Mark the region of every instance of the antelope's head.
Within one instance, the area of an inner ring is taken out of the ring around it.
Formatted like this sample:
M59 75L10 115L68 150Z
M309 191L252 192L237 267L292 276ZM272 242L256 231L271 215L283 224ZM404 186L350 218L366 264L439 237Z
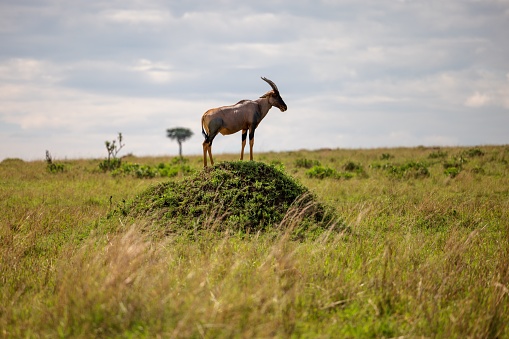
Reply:
M260 78L265 81L271 86L273 90L268 92L261 97L268 97L269 101L270 104L280 109L281 113L287 110L287 106L282 98L276 85L274 82L264 77Z

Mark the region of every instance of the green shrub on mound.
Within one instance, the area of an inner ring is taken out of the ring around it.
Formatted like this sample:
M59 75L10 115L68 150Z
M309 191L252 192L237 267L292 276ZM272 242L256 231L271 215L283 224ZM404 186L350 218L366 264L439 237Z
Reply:
M203 170L179 182L167 182L151 187L121 208L120 212L126 216L148 219L154 225L161 226L168 232L184 229L201 229L205 228L230 229L237 231L255 232L284 223L306 229L310 225L325 227L334 220L333 214L326 211L325 207L316 201L313 195L303 186L274 166L258 162L239 162L224 162Z

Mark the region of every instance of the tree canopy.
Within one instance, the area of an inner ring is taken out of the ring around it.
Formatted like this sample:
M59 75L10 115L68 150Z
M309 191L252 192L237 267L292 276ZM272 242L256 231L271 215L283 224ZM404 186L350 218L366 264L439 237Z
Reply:
M190 138L193 134L193 133L190 129L182 127L177 127L175 128L167 129L167 137L178 142L179 146L179 156L182 157L182 142L183 142Z

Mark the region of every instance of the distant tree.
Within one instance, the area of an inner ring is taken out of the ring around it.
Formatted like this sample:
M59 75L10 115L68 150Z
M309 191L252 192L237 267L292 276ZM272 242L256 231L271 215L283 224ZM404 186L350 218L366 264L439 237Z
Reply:
M122 133L119 132L117 137L118 145L116 144L116 140L111 141L105 141L105 145L108 153L108 158L100 163L99 166L104 172L114 170L120 167L121 163L121 159L116 157L121 149L126 145L122 144L123 138Z
M167 137L173 140L177 140L177 141L179 145L179 156L182 157L182 142L183 142L190 138L193 134L193 133L190 129L181 127L176 127L178 128L167 129Z
M122 144L123 138L122 133L119 132L117 138L118 142L118 146L116 145L116 141L114 140L110 142L111 141L105 141L105 145L107 149L108 153L108 161L111 161L111 159L117 159L117 155L121 149L126 145Z

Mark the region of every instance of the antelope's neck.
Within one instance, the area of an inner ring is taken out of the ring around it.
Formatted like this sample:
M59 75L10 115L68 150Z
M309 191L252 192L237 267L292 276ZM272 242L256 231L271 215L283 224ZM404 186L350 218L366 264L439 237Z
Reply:
M266 98L260 98L256 100L260 108L260 112L263 120L264 116L265 117L272 106L269 102L269 99L265 97Z

